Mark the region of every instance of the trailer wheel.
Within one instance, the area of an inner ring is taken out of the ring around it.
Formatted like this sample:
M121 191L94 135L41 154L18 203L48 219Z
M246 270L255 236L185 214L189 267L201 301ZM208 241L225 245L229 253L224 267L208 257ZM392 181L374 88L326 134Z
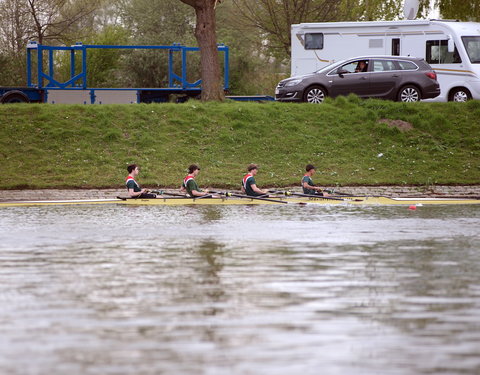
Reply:
M1 97L1 103L5 104L20 103L28 103L29 101L28 97L26 95L19 91L10 91L12 92L8 92Z
M408 85L401 88L398 94L397 100L403 102L418 102L421 98L421 93L419 89L415 86L411 85Z
M175 100L175 103L183 103L187 102L190 98L188 95L185 95L181 96L177 96Z
M461 87L460 88L456 88L451 91L448 98L449 101L458 102L465 102L471 99L472 99L471 93L468 89Z
M323 87L319 86L312 86L308 88L307 88L304 93L303 100L305 102L317 104L319 104L323 102L327 96L327 92L326 91Z

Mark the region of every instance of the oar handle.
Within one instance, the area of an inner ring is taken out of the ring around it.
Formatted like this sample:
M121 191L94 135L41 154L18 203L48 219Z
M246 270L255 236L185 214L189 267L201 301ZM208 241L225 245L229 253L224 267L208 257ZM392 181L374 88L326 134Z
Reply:
M159 190L161 191L151 191L152 193L161 195L165 195L181 197L188 197L184 194L170 193L163 191Z

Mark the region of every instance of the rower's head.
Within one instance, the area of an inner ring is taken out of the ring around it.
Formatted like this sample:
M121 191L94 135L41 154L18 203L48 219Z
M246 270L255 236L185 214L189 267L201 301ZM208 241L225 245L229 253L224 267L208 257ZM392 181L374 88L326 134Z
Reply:
M253 175L256 175L258 171L258 166L255 164L251 164L247 167L247 171Z
M305 168L307 173L310 173L308 174L313 175L316 171L316 170L315 166L311 164L307 164Z
M191 164L188 168L188 172L189 174L193 174L197 175L200 170L200 167L199 166L195 164Z
M138 174L139 172L139 167L135 164L130 164L132 165L128 165L127 168L128 173L131 174L133 173Z

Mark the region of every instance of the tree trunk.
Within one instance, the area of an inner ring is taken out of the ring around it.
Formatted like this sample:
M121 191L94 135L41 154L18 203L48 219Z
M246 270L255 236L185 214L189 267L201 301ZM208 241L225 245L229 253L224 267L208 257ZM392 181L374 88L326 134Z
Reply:
M196 13L196 26L195 35L200 49L201 65L202 91L201 97L202 101L221 101L225 98L223 89L220 65L216 40L216 32L215 9L217 1L213 0L180 0L193 7Z

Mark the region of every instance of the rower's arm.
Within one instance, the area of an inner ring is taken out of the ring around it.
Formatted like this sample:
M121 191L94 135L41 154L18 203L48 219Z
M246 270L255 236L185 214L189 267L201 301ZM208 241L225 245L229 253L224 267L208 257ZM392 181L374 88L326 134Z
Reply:
M260 189L255 185L257 184L253 184L251 185L250 185L253 191L260 194L266 194L269 192Z
M324 191L323 190L321 187L309 185L308 182L304 181L303 184L303 188L308 189L312 189L323 193L324 196L329 196L329 194Z
M320 191L322 190L321 187L313 186L308 184L308 182L304 181L303 183L303 187L307 189L315 190Z
M141 191L137 192L134 191L134 189L130 189L129 187L128 192L130 197L137 197L146 192L146 189L142 189Z
M192 195L195 196L199 196L197 197L208 195L210 194L207 192L201 192L196 190L192 190Z

